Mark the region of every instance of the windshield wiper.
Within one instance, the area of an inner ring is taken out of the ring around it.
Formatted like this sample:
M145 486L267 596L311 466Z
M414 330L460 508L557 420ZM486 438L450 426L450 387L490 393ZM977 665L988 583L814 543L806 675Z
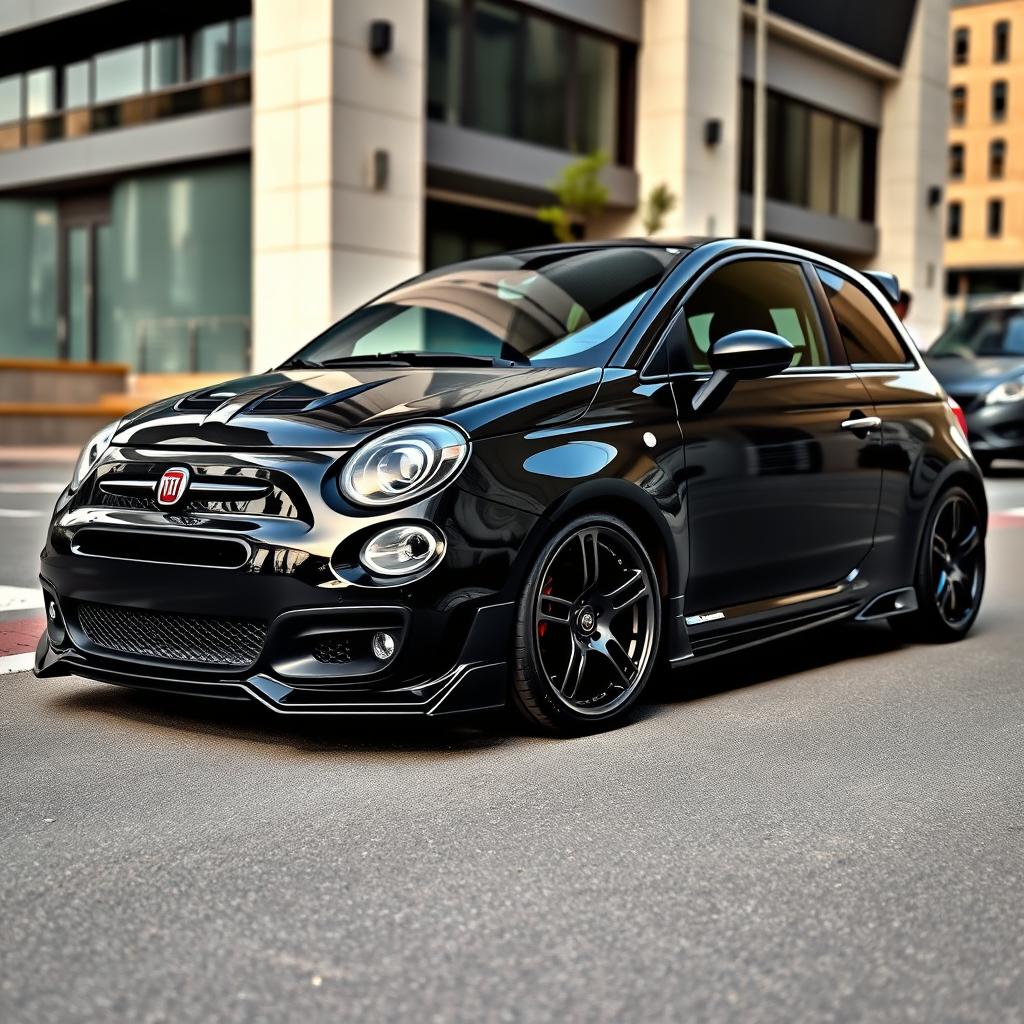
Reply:
M362 366L393 366L400 367L423 366L472 366L503 367L530 366L529 361L524 355L515 360L463 353L446 352L398 351L387 353L374 353L327 358L316 362L295 357L282 364L281 369L313 369Z

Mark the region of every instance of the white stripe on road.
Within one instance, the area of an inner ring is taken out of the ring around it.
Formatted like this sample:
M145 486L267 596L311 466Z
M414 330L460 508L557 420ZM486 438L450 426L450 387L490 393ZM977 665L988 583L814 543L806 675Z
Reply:
M0 518L35 518L42 517L48 513L42 511L34 510L0 508Z
M0 483L0 493L9 494L60 494L66 485L62 483L40 482L26 482L24 483Z
M31 670L34 664L34 654L30 652L22 654L3 657L0 657L0 675Z
M39 609L43 607L42 591L37 588L6 586L0 585L0 612L30 609Z
M1020 517L1024 518L1024 507L1017 507L1005 511L1000 514L1003 514L1016 517Z

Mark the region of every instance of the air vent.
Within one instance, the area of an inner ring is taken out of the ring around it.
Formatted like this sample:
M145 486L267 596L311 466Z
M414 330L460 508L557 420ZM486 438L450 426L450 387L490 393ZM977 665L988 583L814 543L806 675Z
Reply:
M301 382L295 382L257 400L246 409L248 413L262 412L267 413L302 412L313 402L323 397L323 392L312 388Z
M219 386L202 391L196 392L183 398L176 404L175 408L180 411L210 412L216 409L231 399L237 397L237 392Z

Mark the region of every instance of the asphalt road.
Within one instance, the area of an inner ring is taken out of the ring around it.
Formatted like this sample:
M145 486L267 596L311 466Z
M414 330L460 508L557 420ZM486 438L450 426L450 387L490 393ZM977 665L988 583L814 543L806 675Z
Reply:
M559 741L507 733L492 719L457 728L384 721L292 721L255 709L144 696L78 679L35 681L26 673L0 675L0 1021L85 1021L772 1021L1023 1021L1024 1003L1024 516L1002 514L1024 506L1024 473L989 482L996 515L989 542L990 578L982 619L969 641L946 647L900 647L885 626L845 627L662 678L632 725L600 736ZM0 584L29 585L42 519L0 521ZM53 495L6 492L0 505L46 509ZM3 469L6 482L60 480L64 472Z

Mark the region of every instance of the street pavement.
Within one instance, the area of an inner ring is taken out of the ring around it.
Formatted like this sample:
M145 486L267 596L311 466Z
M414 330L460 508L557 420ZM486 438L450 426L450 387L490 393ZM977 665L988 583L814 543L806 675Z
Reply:
M561 741L526 735L491 717L463 724L283 719L257 708L143 695L78 679L34 680L27 672L0 674L0 1021L428 1021L1019 1022L1024 1014L1024 466L991 479L990 577L981 619L968 641L945 647L900 646L885 625L843 626L660 677L632 724L599 736ZM31 588L48 509L70 466L0 466L0 588ZM0 612L0 630L39 611L23 608Z

